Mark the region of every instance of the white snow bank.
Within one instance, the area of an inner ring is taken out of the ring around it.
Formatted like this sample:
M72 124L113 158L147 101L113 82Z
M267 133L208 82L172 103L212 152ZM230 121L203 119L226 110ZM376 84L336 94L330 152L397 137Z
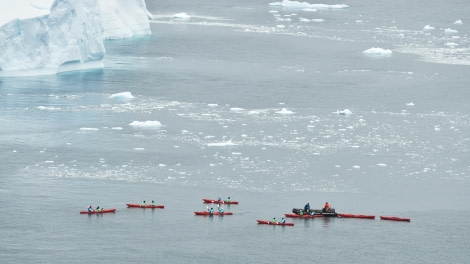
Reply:
M345 4L335 4L331 5L325 4L311 4L307 2L292 1L286 0L281 1L283 2L273 2L268 5L275 6L277 6L293 8L302 8L323 9L339 9L348 8L349 6Z
M148 21L149 13L146 8L144 0L6 0L2 0L0 11L0 76L20 76L50 74L64 71L90 68L103 67L103 60L105 52L103 40L111 38L123 38L138 35L146 35L151 34Z
M134 121L129 124L129 125L133 127L140 128L146 128L157 129L161 128L162 124L158 121L143 121L145 122L138 121Z
M371 48L364 51L363 50L363 54L371 56L380 57L389 57L392 55L392 51L390 49L386 49L374 47Z

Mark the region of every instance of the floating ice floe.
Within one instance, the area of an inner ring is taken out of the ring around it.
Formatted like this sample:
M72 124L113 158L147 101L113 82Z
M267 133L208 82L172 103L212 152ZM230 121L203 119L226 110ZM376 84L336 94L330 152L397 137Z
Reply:
M38 106L37 109L42 110L61 110L61 108L59 108L51 106L48 107L44 106Z
M457 20L453 23L456 24L463 24L463 22L460 18L459 20Z
M182 13L178 13L173 15L172 18L173 19L175 20L188 21L191 19L191 15L190 17L187 13L183 12Z
M335 112L333 112L339 115L351 115L352 113L353 112L348 109L343 109L345 110L339 110Z
M447 28L444 30L445 34L451 35L456 34L458 34L458 31L450 28Z
M285 115L294 114L294 112L286 109L287 108L282 108L281 110L276 112L276 113Z
M409 106L413 106L416 105L412 102L410 102L405 105Z
M238 112L245 111L245 109L241 108L233 107L229 109L231 110L230 111Z
M143 121L145 122L138 121L134 121L129 124L129 125L133 127L146 128L157 129L161 128L162 124L158 121Z
M208 143L207 146L212 147L219 147L232 146L236 146L235 142L234 144L230 139L229 141L223 142Z
M392 55L392 51L390 49L386 49L374 47L371 48L364 51L363 50L363 54L368 55L366 56L381 57L389 57Z
M82 131L97 131L100 129L96 128L83 127L79 129Z
M309 12L316 12L319 10L315 8L305 8L303 9L302 10L302 11Z
M109 96L109 98L123 100L129 100L134 98L134 96L130 93L132 92L123 92L119 93L116 93Z
M444 45L452 48L453 48L459 45L459 44L453 42L449 42Z
M427 25L423 27L423 30L429 31L430 30L434 30L435 28L429 25Z
M348 8L349 6L345 4L335 4L331 5L327 4L311 4L307 2L292 1L286 0L281 1L283 2L273 2L268 5L275 6L277 6L293 8L300 8L305 9L303 8L322 9L341 9Z

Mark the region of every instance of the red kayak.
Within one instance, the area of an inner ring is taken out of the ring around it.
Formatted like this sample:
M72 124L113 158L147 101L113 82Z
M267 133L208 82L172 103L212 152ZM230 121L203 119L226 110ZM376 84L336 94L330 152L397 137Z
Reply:
M80 211L80 214L94 214L109 213L113 213L117 210L115 209L104 209L100 211L96 210L90 212L88 211Z
M219 200L209 199L203 198L204 203L208 203L223 204L238 204L238 201L231 201Z
M353 218L370 219L375 219L375 216L373 215L354 214L342 214L338 213L338 216L342 218Z
M412 220L409 218L403 218L392 216L380 216L380 219L383 220L398 221L402 221L409 222Z
M286 217L293 218L316 218L325 217L321 214L312 214L314 215L306 214L302 215L296 214L285 214Z
M256 220L258 223L259 224L273 225L290 226L294 226L294 223L290 222L280 223L282 222L274 222L267 220Z
M221 215L219 216L227 215L231 215L234 213L232 212L226 212L220 213L216 211L211 214L213 215ZM207 211L198 211L194 212L195 214L196 215L205 215L207 216L212 215Z
M143 206L140 204L127 204L126 203L127 207L132 208L130 207L135 208L151 208L155 209L156 208L163 209L164 207L164 205L155 205L147 204Z

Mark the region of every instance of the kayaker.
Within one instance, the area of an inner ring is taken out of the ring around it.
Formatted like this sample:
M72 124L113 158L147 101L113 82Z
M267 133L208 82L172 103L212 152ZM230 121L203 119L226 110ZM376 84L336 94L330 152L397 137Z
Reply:
M308 213L310 210L310 206L308 202L304 207L304 212Z
M281 223L285 223L286 221L286 220L283 216L280 222Z
M212 215L213 215L214 211L215 210L211 207L209 210L209 214Z
M325 212L329 212L331 207L330 206L328 202L326 202L323 208L324 213Z
M155 200L152 200L152 206L155 207L156 205L157 204L153 201Z
M275 217L274 217L271 222L273 223L277 223L277 221Z
M93 212L94 211L92 206L91 204L88 208L88 212Z
M223 214L224 213L224 209L221 207L220 206L218 210L220 214Z
M145 207L146 205L146 201L145 200L141 203L141 207Z
M218 197L217 200L219 203L221 201L221 197Z
M225 201L227 203L229 203L231 199L229 196Z
M99 207L99 206L97 206L96 211L100 212L104 209Z

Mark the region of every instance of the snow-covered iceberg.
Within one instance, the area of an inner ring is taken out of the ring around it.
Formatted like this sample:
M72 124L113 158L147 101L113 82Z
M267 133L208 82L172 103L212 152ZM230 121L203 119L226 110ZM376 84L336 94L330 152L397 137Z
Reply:
M131 37L137 35L151 35L148 19L150 15L146 8L145 0L2 0L2 7L0 11L0 76L18 76L52 74L59 72L87 68L103 67L103 59L105 54L104 39L113 39Z

